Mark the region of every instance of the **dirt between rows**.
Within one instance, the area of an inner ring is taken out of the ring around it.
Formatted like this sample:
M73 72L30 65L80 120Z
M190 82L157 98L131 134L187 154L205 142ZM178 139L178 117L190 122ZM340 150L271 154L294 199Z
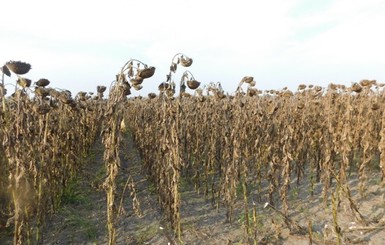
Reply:
M230 224L225 222L226 210L222 208L218 210L212 206L211 202L185 185L181 193L181 208L183 236L181 241L175 238L167 222L162 216L162 212L158 204L157 196L154 185L146 179L146 174L142 171L140 155L136 148L130 133L124 133L121 149L121 169L117 179L118 189L117 203L120 204L123 191L129 177L133 180L140 205L140 215L133 210L133 204L129 188L124 191L122 206L123 210L118 218L116 240L117 244L229 244L233 244L241 241L244 234L240 224ZM77 200L63 206L61 210L48 220L44 235L43 244L108 244L106 204L106 195L102 187L105 176L105 171L103 159L104 147L99 139L93 148L91 156L79 175L76 187Z
M267 188L263 188L262 193L258 193L252 189L250 193L250 209L255 206L257 221L249 219L252 225L249 237L246 239L244 206L241 194L235 205L234 218L231 224L226 221L226 209L223 205L218 208L212 205L211 200L203 195L196 192L190 180L182 178L181 191L181 220L183 234L180 240L176 239L163 216L158 203L154 185L146 179L146 174L142 171L140 155L129 132L124 134L121 150L121 169L117 179L118 189L117 205L122 207L117 225L117 244L245 244L311 244L337 244L337 239L334 227L331 200L326 206L321 196L322 186L318 183L314 189L314 194L310 196L309 185L305 180L299 185L293 183L290 188L289 197L290 210L288 218L279 213L280 207L274 207L266 204L267 196ZM103 159L103 146L100 139L95 144L87 162L74 182L72 190L64 200L64 204L58 212L48 219L43 235L43 244L107 244L108 236L107 230L106 199L105 191L101 187L105 177L105 171ZM368 223L364 224L359 222L351 210L351 206L347 198L341 198L338 205L338 224L341 228L342 244L385 244L385 189L381 184L379 173L371 173L368 182L366 194L362 198L358 193L358 180L352 176L350 186L353 195L353 199L358 205L359 211ZM140 216L133 209L133 204L129 188L124 191L123 200L121 197L129 176L133 180L140 205ZM0 240L2 244L12 244L12 238L8 237ZM296 224L303 228L302 232L295 229ZM261 185L267 187L267 182Z

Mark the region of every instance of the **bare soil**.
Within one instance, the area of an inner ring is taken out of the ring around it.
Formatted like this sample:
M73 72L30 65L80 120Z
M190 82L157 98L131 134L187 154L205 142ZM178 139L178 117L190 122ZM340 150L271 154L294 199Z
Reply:
M175 238L167 223L162 216L158 203L154 185L146 179L146 175L141 168L141 159L130 134L125 132L121 148L121 169L118 179L118 206L122 198L122 212L118 219L117 232L117 244L253 244L253 237L256 244L310 244L310 235L313 244L337 244L337 240L333 220L331 199L325 204L321 196L322 184L314 185L314 194L310 193L308 180L304 177L303 184L292 183L289 195L290 210L288 216L280 215L281 207L266 206L267 194L267 183L263 183L263 188L261 194L253 190L257 187L251 187L250 198L250 212L254 206L257 213L257 222L249 221L254 225L250 229L250 235L246 237L243 201L240 194L239 200L235 204L234 218L231 224L226 221L226 209L223 205L218 208L212 205L210 198L196 192L189 179L182 179L181 190L181 211L183 235L180 241ZM103 157L103 146L98 139L89 158L74 185L74 190L61 210L48 220L44 232L43 244L107 244L106 196L102 186L105 176ZM341 228L342 244L385 244L385 189L381 184L381 179L378 171L373 172L367 182L367 189L363 198L358 192L358 181L353 175L349 177L353 200L358 206L359 212L367 223L361 223L357 217L357 213L351 211L351 203L341 193L341 199L338 203L338 224ZM130 175L133 180L140 205L141 216L133 210L133 204L129 189L123 190ZM11 244L11 237L0 238L0 244ZM299 225L305 232L295 229L295 225Z
M230 224L225 222L226 212L224 208L218 210L207 200L186 185L181 192L182 203L181 208L183 236L182 242L175 238L167 223L164 219L158 203L154 185L147 180L146 175L141 168L141 159L130 134L125 133L121 148L121 170L117 181L118 185L118 203L120 203L122 194L128 178L131 176L135 184L136 193L140 203L141 214L137 214L133 209L133 204L129 189L125 190L123 197L123 211L118 219L117 232L117 244L198 244L231 244L242 240L243 232L240 224ZM65 205L62 210L49 220L44 233L44 244L107 244L107 235L106 196L102 186L104 178L103 146L99 140L94 147L92 155L79 176L78 191L79 199L87 200Z

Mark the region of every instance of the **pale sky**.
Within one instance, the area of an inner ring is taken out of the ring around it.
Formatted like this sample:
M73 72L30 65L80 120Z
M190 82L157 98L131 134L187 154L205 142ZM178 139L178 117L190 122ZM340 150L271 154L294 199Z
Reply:
M203 84L219 81L226 92L233 93L243 76L253 76L259 89L279 89L287 86L294 91L300 83L319 85L325 87L331 82L349 85L364 79L375 79L380 82L385 82L385 0L379 0L231 0L149 0L145 1L117 0L102 1L74 0L59 1L49 0L19 0L15 1L2 1L1 6L0 39L0 62L4 63L10 60L20 60L32 64L32 70L25 76L35 81L41 78L49 78L51 87L71 90L75 94L80 91L95 92L97 85L109 86L126 61L132 58L138 59L151 66L156 66L155 75L144 81L142 90L132 95L146 95L150 92L157 92L158 85L166 79L173 55L181 52L195 60L190 68L179 67L174 79L177 85L184 70L188 70ZM5 83L15 83L14 75Z

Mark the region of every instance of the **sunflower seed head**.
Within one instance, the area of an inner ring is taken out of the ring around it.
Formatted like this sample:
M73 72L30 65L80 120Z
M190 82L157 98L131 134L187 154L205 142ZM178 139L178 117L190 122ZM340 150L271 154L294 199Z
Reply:
M198 88L200 86L200 82L199 82L195 80L189 80L187 81L187 85L190 89L194 89L193 90Z
M106 86L97 86L97 92L100 93L104 93L106 90Z
M364 79L366 80L362 80L358 83L362 86L365 87L371 87L371 86L376 84L377 83L376 80L370 80Z
M357 93L360 93L362 91L362 87L357 83L355 83L351 86L351 90Z
M244 76L241 81L241 82L246 83L250 83L254 80L253 76Z
M50 84L50 81L47 79L44 78L40 79L35 83L37 86L44 87Z
M149 93L148 96L151 100L152 99L156 98L157 95L154 93Z
M193 61L193 59L191 58L186 57L182 56L181 56L180 60L180 64L184 67L188 67L192 65Z
M8 69L16 74L21 75L28 73L31 68L31 65L27 63L19 61L10 61L6 63L6 65Z
M301 84L298 86L298 90L301 90L306 89L307 86L305 84Z
M155 72L155 67L148 67L150 68L146 68L138 70L137 75L137 77L139 77L143 79L149 78L153 76Z

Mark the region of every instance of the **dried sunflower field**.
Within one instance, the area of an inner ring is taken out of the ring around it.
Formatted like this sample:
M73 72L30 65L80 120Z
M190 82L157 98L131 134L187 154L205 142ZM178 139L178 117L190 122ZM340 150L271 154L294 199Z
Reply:
M103 95L108 89L104 86L97 86L97 95L80 92L73 98L69 91L50 88L48 79L40 79L34 83L23 76L31 69L28 63L11 61L4 64L0 98L2 102L0 113L0 157L0 244L19 244L381 244L385 235L385 96L384 85L373 80L362 80L349 86L330 83L328 87L300 84L294 92L286 89L259 91L253 77L247 76L242 78L234 94L228 95L222 90L220 82L201 85L187 69L183 72L177 94L174 79L177 70L189 68L193 62L188 56L178 53L173 57L167 79L157 87L158 91L143 97L130 97L131 89L140 90L156 69L132 58L125 64L110 87L107 98ZM17 76L14 93L8 96L4 86L4 76Z

